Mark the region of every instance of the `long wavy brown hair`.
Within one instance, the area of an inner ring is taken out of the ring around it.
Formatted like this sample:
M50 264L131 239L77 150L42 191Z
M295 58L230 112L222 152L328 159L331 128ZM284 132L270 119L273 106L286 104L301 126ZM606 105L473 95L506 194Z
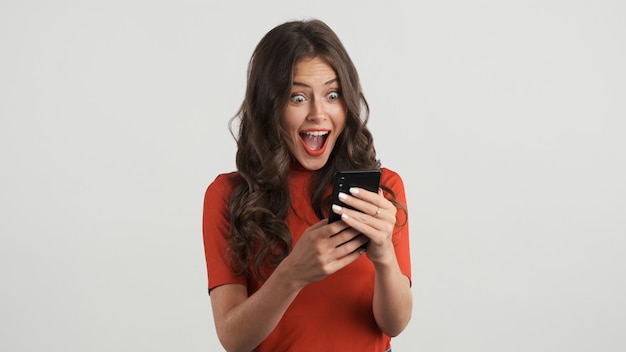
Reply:
M334 69L337 74L347 112L346 125L331 153L325 166L314 172L310 193L315 213L321 219L327 216L331 200L323 196L324 192L331 183L334 173L339 170L380 168L380 162L377 158L371 133L366 127L369 117L369 107L362 91L357 71L345 48L333 30L320 20L291 21L280 25L267 33L258 44L249 62L247 86L244 100L238 112L230 121L230 129L237 142L236 164L238 171L238 179L229 201L230 229L228 240L232 267L237 273L264 279L261 268L264 264L277 265L288 255L292 244L292 237L285 220L291 204L287 178L291 163L295 162L292 158L279 122L290 96L295 65L301 60L317 57L325 59ZM238 134L234 133L233 124L239 120ZM396 196L390 193L393 201Z

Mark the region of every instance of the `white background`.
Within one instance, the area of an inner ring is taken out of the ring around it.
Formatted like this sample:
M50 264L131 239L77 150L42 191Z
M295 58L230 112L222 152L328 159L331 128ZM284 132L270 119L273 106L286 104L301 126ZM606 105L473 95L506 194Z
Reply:
M626 4L622 1L479 1L357 2L121 1L0 1L0 351L220 351L212 321L201 238L201 215L204 190L218 173L234 170L235 143L226 126L243 98L247 62L257 42L271 28L287 20L318 17L337 31L359 70L372 113L370 125L382 164L399 172L405 180L409 202L412 245L414 309L411 324L393 343L394 351L626 351L626 260L622 259L626 246Z

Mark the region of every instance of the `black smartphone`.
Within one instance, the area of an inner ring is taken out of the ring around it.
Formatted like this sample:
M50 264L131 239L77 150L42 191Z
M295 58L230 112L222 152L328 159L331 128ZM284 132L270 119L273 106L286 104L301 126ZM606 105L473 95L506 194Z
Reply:
M350 195L349 189L352 187L359 187L374 192L378 192L380 181L381 171L378 169L372 169L368 170L359 170L339 171L334 175L333 186L333 192L331 198L331 205L335 204L355 210L354 208L345 204L339 200L338 195L339 191ZM331 207L329 214L329 223L331 223L340 220L340 215L333 212Z

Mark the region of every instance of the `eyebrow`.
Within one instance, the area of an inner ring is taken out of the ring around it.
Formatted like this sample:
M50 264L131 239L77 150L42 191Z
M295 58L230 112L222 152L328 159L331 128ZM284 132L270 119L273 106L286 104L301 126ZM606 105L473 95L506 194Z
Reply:
M307 84L301 82L293 81L293 86L301 86L310 88L311 87ZM325 86L329 85L338 81L338 79L336 78L334 78L328 81L323 84Z

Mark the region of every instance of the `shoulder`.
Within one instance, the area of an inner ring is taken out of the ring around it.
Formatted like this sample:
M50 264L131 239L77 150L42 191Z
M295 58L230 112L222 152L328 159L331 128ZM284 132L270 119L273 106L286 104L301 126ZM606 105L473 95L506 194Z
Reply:
M386 168L381 168L381 179L380 183L383 188L387 187L389 191L391 191L395 198L402 203L406 205L406 199L404 182L400 175L396 172L390 169Z
M218 174L215 178L210 184L209 187L222 186L234 185L239 177L239 175L237 171L233 171L231 172Z
M238 172L235 171L231 172L218 174L215 178L209 185L206 191L207 197L212 196L220 196L222 199L226 195L230 194L237 183L239 179Z
M395 171L391 169L385 167L381 167L381 184L387 185L387 186L392 188L396 185L401 187L404 188L402 177Z
M204 222L209 221L213 222L218 218L226 219L228 215L228 205L230 197L239 177L237 172L231 172L229 173L219 174L209 185L206 190L204 197Z

